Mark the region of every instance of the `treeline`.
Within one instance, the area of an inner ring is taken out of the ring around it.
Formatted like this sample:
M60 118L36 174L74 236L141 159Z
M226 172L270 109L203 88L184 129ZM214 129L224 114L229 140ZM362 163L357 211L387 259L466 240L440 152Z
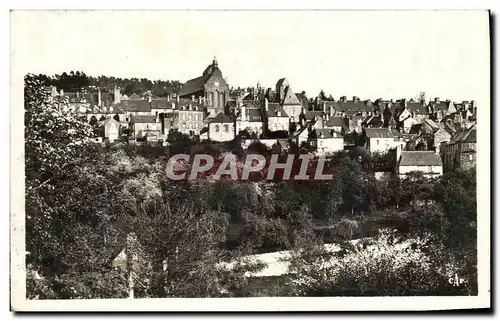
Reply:
M92 87L97 87L112 90L116 86L120 87L123 94L130 95L134 93L140 95L150 90L152 94L161 97L165 97L169 94L179 92L183 84L176 80L152 80L145 78L123 78L111 77L102 75L97 77L87 75L85 72L77 71L72 71L68 73L66 72L52 76L42 74L38 75L45 86L56 86L58 90L62 89L66 92L72 92L81 91L87 88L87 90L93 90Z

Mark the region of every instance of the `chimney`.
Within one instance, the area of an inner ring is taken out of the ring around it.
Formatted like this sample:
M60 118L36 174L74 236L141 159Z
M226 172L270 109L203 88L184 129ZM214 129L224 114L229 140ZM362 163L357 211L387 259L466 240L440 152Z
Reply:
M434 100L435 103L440 103L440 98L438 97L437 96Z
M353 96L353 101L357 102L358 101L360 100L359 97L355 96Z
M101 91L99 87L98 89L98 93L97 102L97 106L101 106L102 102L101 101Z
M247 120L246 117L247 117L246 112L246 108L247 107L243 106L241 108L241 119L242 121L246 121Z
M401 157L402 149L401 145L399 143L396 148L396 163L397 165Z
M264 109L266 112L269 110L268 105L268 98L265 98L265 102Z
M122 101L121 100L120 88L116 86L114 88L114 93L113 91L114 95L113 95L114 97L114 104L118 104Z

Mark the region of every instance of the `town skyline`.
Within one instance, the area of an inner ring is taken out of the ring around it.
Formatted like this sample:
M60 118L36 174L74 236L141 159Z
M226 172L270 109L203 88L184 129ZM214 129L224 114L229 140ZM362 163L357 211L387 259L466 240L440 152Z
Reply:
M252 11L235 11L215 12L220 19L211 23L212 29L207 27L207 19L215 15L202 11L180 11L140 12L151 19L141 20L141 24L129 23L134 12L95 12L71 11L62 15L57 12L32 13L23 11L17 13L31 28L20 31L30 44L17 54L31 56L23 67L26 73L41 73L50 75L79 70L93 76L104 75L125 78L140 78L187 81L216 56L220 67L230 86L245 88L259 83L265 87L273 87L277 79L287 77L295 92L305 91L309 97L314 97L322 90L336 98L357 96L362 99L391 98L411 98L424 91L429 99L436 97L457 101L474 100L480 105L489 105L489 88L483 88L485 78L489 79L489 61L481 48L490 44L488 40L477 36L477 29L488 28L487 24L474 22L481 20L483 12L442 11L430 12L372 12L330 11L321 12L307 11L294 12ZM250 18L259 23L251 24L240 23ZM315 23L312 27L305 23L314 17ZM113 19L113 26L105 25L106 19ZM447 55L433 55L437 51L446 51ZM273 24L281 26L282 30L272 29ZM336 32L348 27L349 33ZM74 21L80 21L84 26L76 24L76 29ZM97 50L83 50L90 46ZM418 25L424 17L426 22ZM157 30L153 36L151 30Z

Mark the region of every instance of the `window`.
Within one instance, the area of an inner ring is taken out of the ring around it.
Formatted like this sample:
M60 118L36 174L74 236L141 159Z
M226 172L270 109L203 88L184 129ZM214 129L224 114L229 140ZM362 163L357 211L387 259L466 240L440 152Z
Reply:
M380 142L380 141L377 139L376 142L378 146Z
M216 125L215 128L215 132L218 133L219 133L220 129L219 125Z
M229 126L228 125L224 125L224 130L226 133L229 132Z
M192 120L192 114L188 114L188 120Z

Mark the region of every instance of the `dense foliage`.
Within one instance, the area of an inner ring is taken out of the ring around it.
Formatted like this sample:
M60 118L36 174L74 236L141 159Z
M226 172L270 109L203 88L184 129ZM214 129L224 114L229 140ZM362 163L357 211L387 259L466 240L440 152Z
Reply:
M136 297L208 297L253 295L246 272L263 268L258 264L250 264L241 258L252 253L286 249L294 250L290 292L296 295L369 295L471 294L476 292L476 190L475 170L450 172L438 179L429 179L416 172L403 179L393 175L375 179L374 170L390 162L386 155L369 155L362 147L331 155L326 166L333 171L334 179L324 184L292 181L212 181L208 179L173 183L164 177L166 158L173 153L209 153L219 160L228 154L235 155L240 169L247 152L269 155L273 152L281 152L280 161L286 160L287 152L275 146L271 149L254 141L245 152L237 138L229 143L195 142L179 132L171 132L168 138L170 147L132 146L105 148L86 143L91 131L86 122L70 112L62 112L42 89L47 80L30 74L25 79L26 195L27 293L30 298L85 298L128 297L133 288ZM455 273L467 280L467 284L453 289L445 282ZM342 251L327 254L318 243L339 243ZM135 255L133 267L128 266L121 255L124 251ZM352 245L349 240L365 238L367 243ZM134 234L136 242L132 247L126 240ZM222 262L238 262L229 270ZM324 265L333 258L333 266ZM378 233L387 227L391 232ZM294 152L304 152L297 147Z

